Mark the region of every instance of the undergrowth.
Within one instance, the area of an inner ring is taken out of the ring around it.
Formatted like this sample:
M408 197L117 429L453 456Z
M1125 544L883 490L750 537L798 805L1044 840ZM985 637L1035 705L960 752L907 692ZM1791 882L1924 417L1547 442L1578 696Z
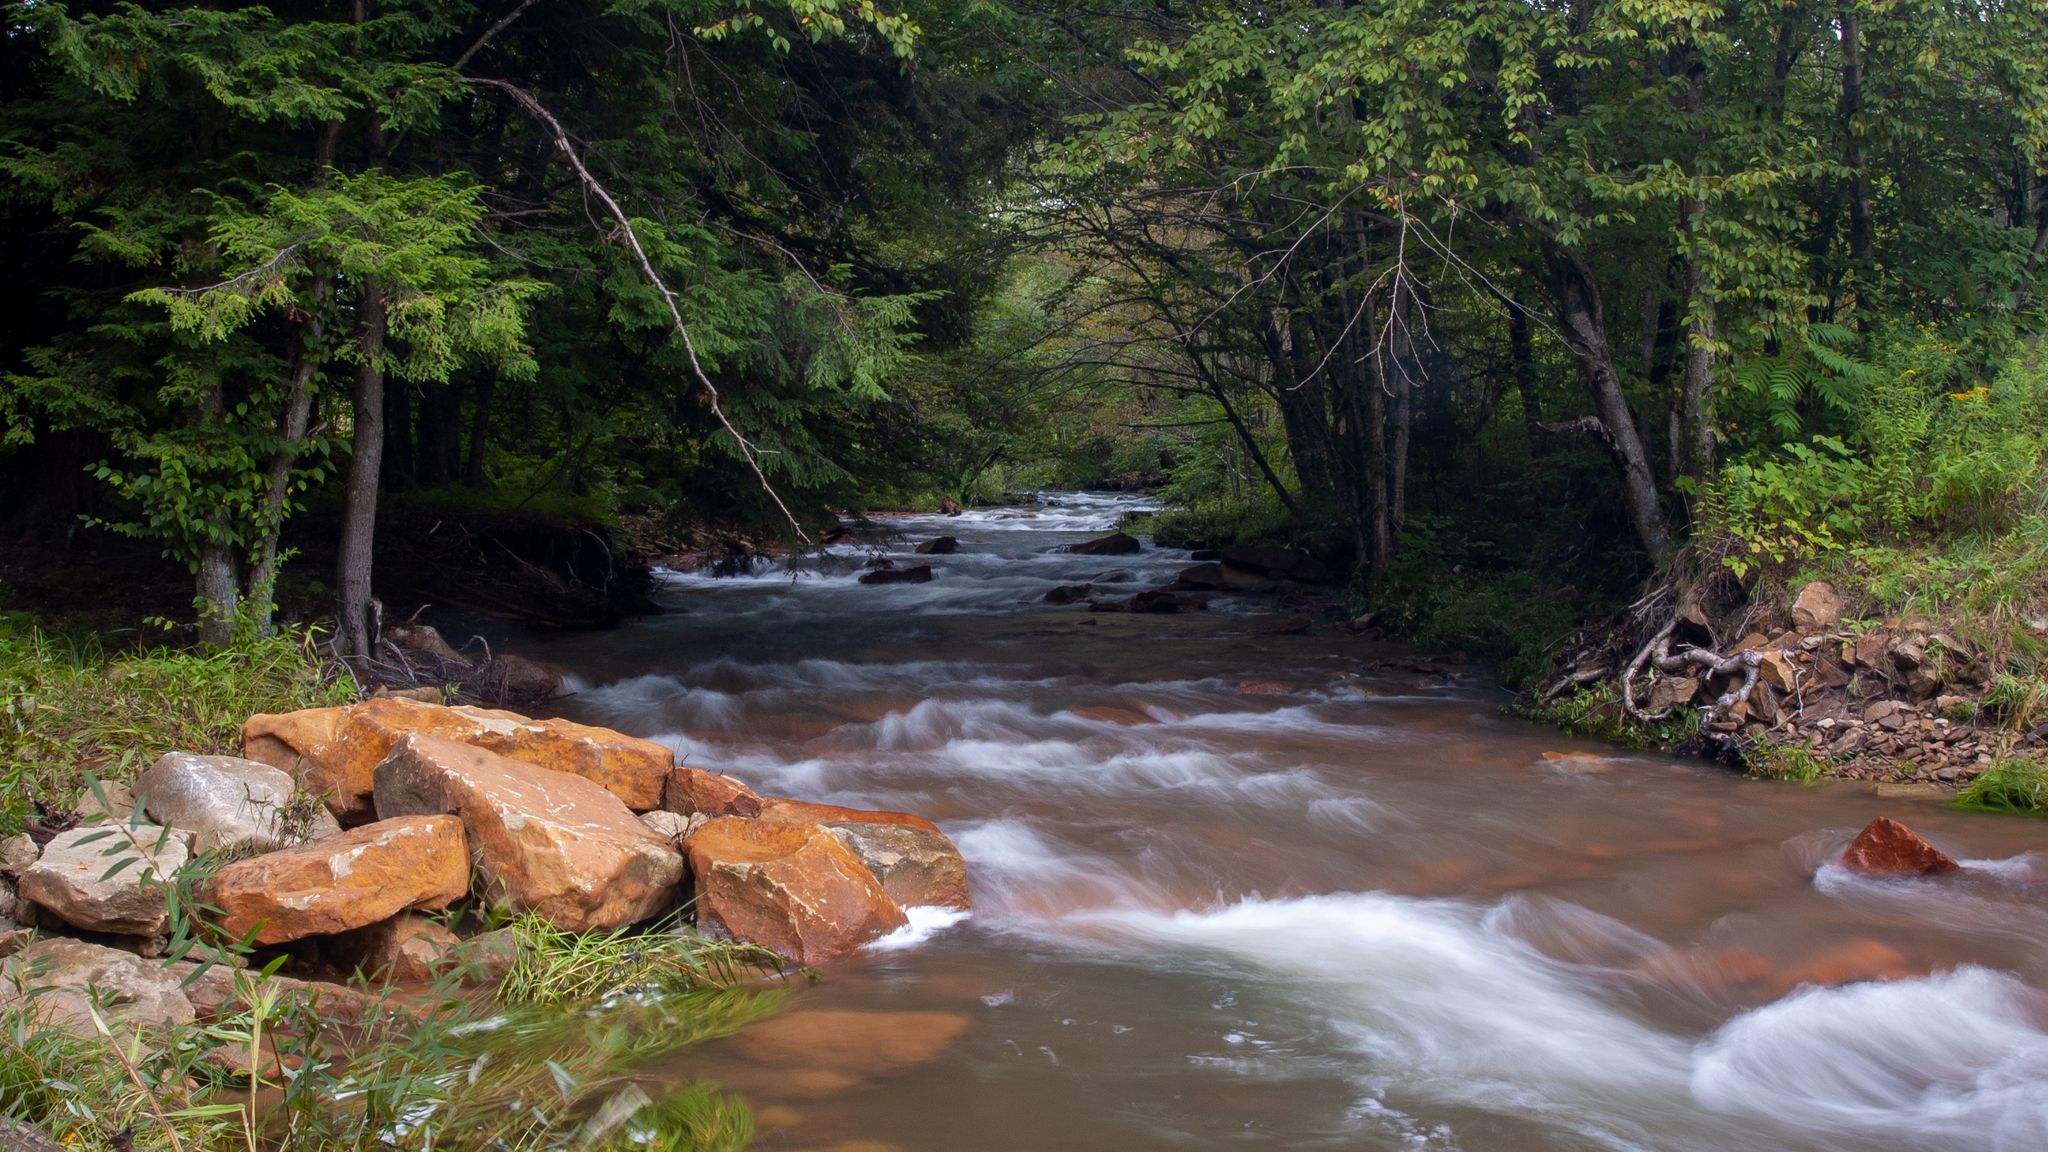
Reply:
M1622 706L1618 689L1609 683L1599 683L1549 700L1513 705L1510 710L1516 715L1561 729L1571 734L1637 750L1669 749L1692 739L1699 731L1698 711L1689 708L1660 721L1644 722L1628 715Z
M1749 774L1755 777L1804 784L1816 784L1826 772L1827 762L1804 744L1763 739L1744 753L1743 762Z
M667 991L712 985L727 986L753 975L781 970L781 960L768 950L741 944L708 941L683 928L649 931L622 928L608 932L577 933L561 930L541 917L528 914L511 924L517 946L513 960L497 991L500 999L509 1004L549 1004L601 998L625 989Z
M67 805L84 786L87 776L124 781L166 751L238 754L242 724L251 714L339 704L355 699L354 683L331 674L315 651L310 633L294 631L205 655L164 648L132 652L109 651L96 640L50 637L17 620L0 619L0 834L18 832L27 795Z

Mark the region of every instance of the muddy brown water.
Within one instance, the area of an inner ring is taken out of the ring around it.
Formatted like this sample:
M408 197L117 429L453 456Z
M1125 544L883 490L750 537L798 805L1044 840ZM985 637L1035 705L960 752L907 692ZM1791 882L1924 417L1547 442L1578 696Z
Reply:
M556 638L536 652L575 673L565 714L669 742L693 765L732 772L764 791L934 817L968 857L977 909L966 919L920 910L910 929L825 972L771 1031L722 1043L673 1072L722 1081L755 1106L763 1149L1037 1152L1262 1148L1395 1150L2048 1150L2048 821L1961 813L1927 801L1881 801L1855 785L1779 785L1664 756L1618 753L1500 715L1504 696L1485 682L1370 668L1390 651L1349 637L1268 635L1273 605L1248 598L1177 616L1099 614L1039 602L1053 585L1091 579L1141 586L1188 562L1183 552L1088 558L1054 550L1107 529L1133 500L1069 495L1048 506L898 520L899 551L940 532L962 539L928 585L861 587L847 561L830 574L668 578L660 595L680 611L612 633ZM1879 813L1901 818L1969 866L1953 878L1873 882L1832 864L1855 830ZM1279 682L1287 694L1241 692L1250 680Z

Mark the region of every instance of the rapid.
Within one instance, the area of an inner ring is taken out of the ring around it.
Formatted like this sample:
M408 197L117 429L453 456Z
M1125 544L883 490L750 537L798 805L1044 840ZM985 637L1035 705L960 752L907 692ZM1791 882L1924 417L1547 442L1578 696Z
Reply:
M725 578L667 573L656 596L674 611L616 631L541 641L534 653L574 673L563 714L669 743L689 765L732 773L765 793L916 812L940 822L968 858L976 910L966 916L932 911L793 996L801 1011L916 1013L905 1021L964 1020L957 1039L899 1060L880 1042L826 1068L749 1059L744 1037L674 1072L724 1081L756 1107L760 1148L1012 1152L1257 1148L1465 1150L2040 1150L2048 1137L2048 822L1962 813L1928 801L1881 800L1850 783L1804 787L1747 780L1722 767L1589 745L1501 715L1505 696L1480 673L1449 672L1320 624L1308 635L1278 634L1270 598L1223 597L1204 612L1136 616L1042 602L1057 584L1156 586L1189 561L1185 551L1096 558L1056 550L1109 530L1139 499L1063 493L1034 506L886 519L896 563L933 563L931 583L864 587L855 580L867 547L839 546L834 562ZM1900 818L1967 865L1957 876L1909 881L1865 880L1832 863L1858 827L1879 813ZM911 545L944 533L961 539L958 555L909 556Z

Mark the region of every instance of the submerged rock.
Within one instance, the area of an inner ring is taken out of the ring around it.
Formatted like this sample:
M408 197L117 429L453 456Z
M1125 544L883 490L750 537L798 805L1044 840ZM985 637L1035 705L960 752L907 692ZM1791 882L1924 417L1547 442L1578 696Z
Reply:
M831 1070L866 1076L894 1074L934 1059L968 1030L970 1019L958 1013L929 1011L884 1012L831 1010L797 1010L748 1027L734 1040L740 1055L749 1060L769 1065Z
M511 759L592 779L638 812L658 808L674 756L665 746L608 730L558 719L536 720L507 711L467 707L448 707L386 697L340 708L252 716L242 730L246 756L297 774L305 790L326 795L330 810L345 823L359 823L373 817L374 770L404 735L416 732L470 744Z
M409 815L366 825L323 841L222 866L206 886L204 901L223 911L219 927L236 940L253 932L256 945L278 944L310 936L335 934L377 923L408 909L441 910L469 892L470 858L460 820L444 815Z
M248 844L267 851L301 839L321 839L341 832L338 823L324 808L315 810L302 828L289 827L285 818L297 790L288 774L275 767L239 757L197 755L175 752L166 754L142 772L135 785L149 816L163 825L194 833L193 851L204 852L224 846Z
M942 535L925 541L917 545L914 550L917 554L940 555L948 555L958 553L960 545L958 538L950 535Z
M186 838L170 830L146 824L104 823L78 827L55 836L44 848L40 858L22 873L18 884L20 897L79 929L123 935L155 936L164 932L168 924L167 884L189 858Z
M674 903L683 873L683 859L660 835L640 821L621 800L589 779L528 764L478 748L429 735L408 734L374 770L376 811L386 817L445 813L458 817L466 831L482 900L496 908L517 912L532 911L567 932L615 928L665 911Z
M1842 860L1845 867L1864 874L1897 876L1934 874L1959 870L1961 865L1903 825L1886 817L1878 817L1863 829L1844 853Z
M707 936L750 942L769 949L797 964L816 964L846 955L857 947L908 923L902 910L853 852L824 828L799 823L726 817L709 822L688 841L689 864L696 883L697 928Z
M916 584L930 582L933 578L933 569L928 563L904 568L880 568L867 572L860 576L858 582L863 585Z
M1120 531L1109 535L1069 545L1063 550L1068 553L1082 555L1124 555L1140 553L1144 547L1138 539Z

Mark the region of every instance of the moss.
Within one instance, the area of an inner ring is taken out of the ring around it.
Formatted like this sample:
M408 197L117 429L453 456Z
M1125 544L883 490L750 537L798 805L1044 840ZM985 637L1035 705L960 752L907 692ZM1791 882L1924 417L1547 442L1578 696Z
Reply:
M1660 721L1645 722L1626 714L1614 685L1602 683L1549 701L1512 705L1509 713L1560 728L1570 734L1639 750L1662 750L1674 748L1693 739L1699 733L1697 712L1690 710Z

